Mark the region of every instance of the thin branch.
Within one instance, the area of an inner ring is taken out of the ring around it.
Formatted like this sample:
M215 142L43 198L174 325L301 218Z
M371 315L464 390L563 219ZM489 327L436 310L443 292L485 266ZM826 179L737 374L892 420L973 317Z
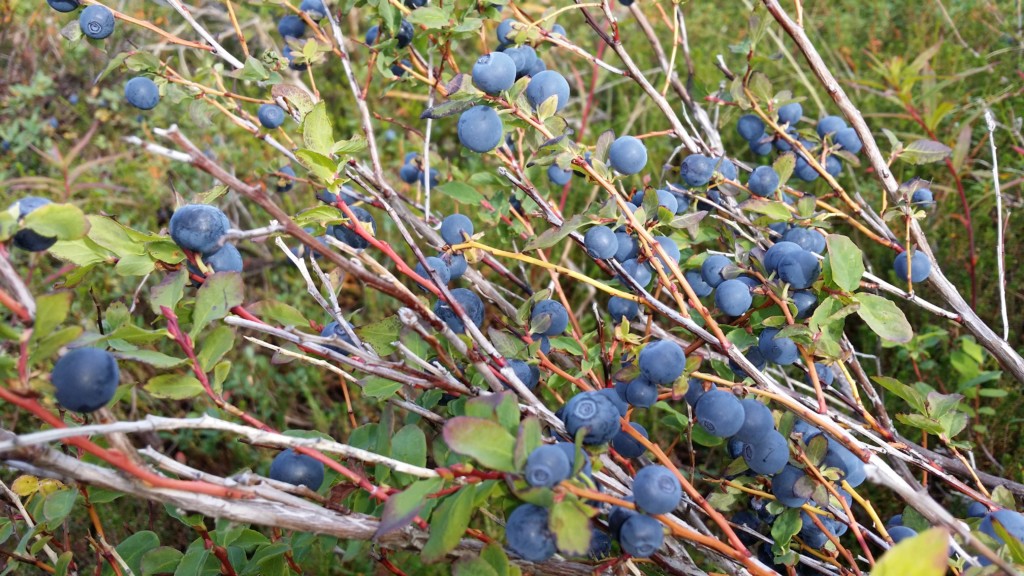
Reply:
M1002 196L1000 186L997 149L994 136L996 125L995 119L990 109L985 107L984 116L988 132L992 157L992 170L994 191L996 203L996 225L997 229L996 250L998 278L997 286L1000 302L1000 310L1003 327L1002 337L1004 341L1009 340L1009 325L1006 298L1005 273L1005 258L1004 235L1002 208Z

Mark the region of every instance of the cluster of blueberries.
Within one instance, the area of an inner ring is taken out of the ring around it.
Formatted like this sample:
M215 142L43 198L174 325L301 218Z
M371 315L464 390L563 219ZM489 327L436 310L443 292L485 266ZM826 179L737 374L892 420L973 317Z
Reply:
M428 182L425 171L422 168L420 157L417 152L409 152L405 155L403 165L399 172L400 179L407 184L414 184L419 183L426 188ZM430 171L429 184L431 188L436 187L440 181L440 172L435 168L431 166Z
M231 227L227 216L219 209L214 206L203 204L188 204L178 209L172 214L169 224L169 230L172 240L180 247L201 255L203 263L217 272L240 272L244 269L241 255L234 245L222 240ZM189 268L193 273L200 274L200 270L193 268L190 263Z
M291 47L286 43L290 40L298 40L304 37L307 31L307 25L301 17L295 14L289 14L282 17L278 22L277 31L286 44L282 50L282 55L288 62L289 68L298 71L306 70L307 64L296 62ZM322 0L303 0L300 5L300 10L306 14L313 22L318 22L327 16L327 9Z
M547 69L543 60L538 57L535 49L528 45L515 45L511 42L515 31L512 19L505 19L497 29L499 46L497 51L481 56L471 70L473 85L488 95L497 96L513 87L517 79L530 77L525 94L530 105L537 109L546 101L552 98L556 98L556 111L561 111L567 104L570 97L570 87L566 79L556 71ZM457 130L460 143L472 152L485 153L497 147L503 140L504 126L496 110L486 105L477 105L459 115ZM556 24L550 33L565 35L565 30Z

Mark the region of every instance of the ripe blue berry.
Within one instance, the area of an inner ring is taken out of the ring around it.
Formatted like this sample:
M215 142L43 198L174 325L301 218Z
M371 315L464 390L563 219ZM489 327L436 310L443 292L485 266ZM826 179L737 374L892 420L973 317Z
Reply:
M509 18L502 21L497 28L496 33L497 39L500 44L508 44L511 40L510 36L516 31L513 27L514 19Z
M770 273L778 271L778 267L782 257L788 254L801 251L802 247L794 242L784 241L778 241L769 248L765 253L763 263L766 271Z
M220 249L220 240L227 232L230 227L230 223L222 211L213 206L202 204L190 204L180 208L174 212L169 223L169 229L172 240L181 248L204 254L211 254Z
M657 400L658 392L657 385L651 382L643 376L639 376L630 382L626 388L625 395L626 402L630 405L639 408L650 408Z
M125 96L128 103L137 108L143 110L149 110L155 107L159 101L159 90L157 86L153 81L145 77L139 76L131 79L125 84Z
M593 445L604 444L610 441L620 429L618 409L609 397L595 391L579 393L571 398L564 407L563 418L567 431L571 437L576 437L577 432L581 430L586 431L582 442L587 445Z
M81 30L85 36L94 39L103 39L109 37L112 33L114 29L115 23L113 12L108 8L102 5L95 4L86 7L81 13L79 19L79 23Z
M48 5L53 9L59 12L66 13L76 10L80 5L78 0L47 0Z
M778 269L778 275L781 280L788 283L795 289L806 289L813 285L821 273L821 265L817 257L809 251L801 250L783 255L779 260Z
M933 207L935 204L933 193L930 189L925 188L921 188L914 191L911 198L911 204L918 207L927 209Z
M509 516L506 523L506 538L509 549L515 554L530 562L542 562L554 555L556 551L555 538L548 528L549 514L547 509L529 503L518 506Z
M901 525L897 525L887 530L894 543L898 543L906 539L917 535L917 532L910 528Z
M608 259L614 257L618 249L618 242L612 229L606 226L596 226L589 229L584 236L584 243L586 251L592 258L601 259Z
M748 398L741 401L743 412L743 421L741 427L732 437L749 444L760 440L770 430L774 429L774 419L770 409L762 403L752 398Z
M468 264L465 257L461 254L457 253L441 253L437 256L442 259L448 267L450 275L450 280L456 280L462 277L465 273L468 267Z
M767 360L777 364L786 365L796 362L799 357L799 350L793 340L789 338L776 336L781 331L777 328L773 328L769 327L762 330L759 336L758 347L761 353Z
M51 374L51 382L55 388L55 398L65 409L80 413L91 413L106 405L114 397L119 381L119 370L116 359L107 351L96 348L77 348L62 356L55 364Z
M243 261L240 253L234 245L226 243L217 251L209 255L203 255L203 259L204 263L213 268L214 272L242 272L243 268Z
M377 43L377 42L380 37L380 33L379 26L375 25L369 29L365 35L364 40L367 45L371 46Z
M285 117L285 112L281 107L274 104L262 104L259 108L257 114L258 119L263 127L269 129L276 129L284 123Z
M638 363L641 373L652 383L667 386L673 384L679 377L685 368L686 358L683 350L677 343L667 340L657 340L647 344L639 354Z
M289 69L297 71L305 71L308 67L306 63L296 62L296 55L292 51L290 46L285 46L282 50L282 55L288 62Z
M608 159L611 167L620 173L626 175L636 174L642 171L647 163L648 158L646 146L636 137L626 135L618 137L610 146L608 152Z
M290 38L295 39L301 38L305 35L306 29L306 24L298 15L290 14L280 18L277 29L279 34L286 39Z
M731 393L713 388L703 395L697 403L694 410L696 420L706 431L715 436L726 438L734 435L741 427L743 423L743 407L739 400Z
M637 458L646 452L646 448L628 433L624 431L619 431L612 440L611 444L615 451L625 458ZM641 425L631 421L630 426L645 438L648 438L648 434L645 428Z
M716 306L726 315L735 317L740 316L746 312L750 307L752 303L752 297L749 288L745 282L737 279L731 279L723 282L716 288L715 297Z
M623 318L630 321L636 318L639 313L639 306L637 302L616 296L612 296L609 300L607 307L608 313L616 324L620 323Z
M635 514L624 521L619 531L619 539L622 550L634 557L641 558L651 557L662 546L664 537L663 527L661 523L653 517L641 514Z
M749 142L749 148L754 155L763 156L770 154L773 148L773 141L769 138L763 137L759 140L754 140Z
M526 480L531 486L549 488L554 486L570 476L572 468L568 458L563 450L554 445L541 445L532 451L528 457L523 473Z
M546 63L542 59L538 57L533 62L525 71L524 75L532 78L538 74L547 70Z
M693 270L684 272L684 277L695 293L697 297L702 298L708 296L713 292L714 288L704 280L702 275L699 271Z
M324 3L324 0L301 0L300 9L308 15L313 22L318 22L327 15L327 9Z
M56 238L43 236L30 229L26 228L17 231L12 239L13 245L25 251L38 252L47 250L56 242ZM30 213L39 208L51 203L48 199L39 197L29 196L23 198L16 202L18 209L18 220L20 221Z
M908 261L907 252L902 252L896 256L893 266L897 277L901 283L906 283L909 273L911 281L915 283L924 281L930 276L931 262L925 253L920 251L914 251L908 270Z
M285 165L276 171L281 175L278 176L275 184L275 188L278 193L284 193L290 191L294 186L294 179L296 178L296 174L290 165Z
M526 75L533 67L537 58L536 51L531 46L523 45L525 46L507 47L502 50L514 61L516 68L516 79L520 78Z
M570 95L570 86L564 77L556 71L550 70L545 70L533 75L525 91L527 99L534 109L538 109L548 99L554 96L557 100L556 111L560 111L567 105Z
M751 193L757 196L766 197L772 195L779 186L780 180L778 173L770 166L759 166L753 170L748 180L748 187Z
M434 271L441 280L443 284L447 285L450 280L450 272L448 267L444 261L440 258L431 256L425 258L430 270ZM415 273L426 280L426 284L416 281L423 290L428 290L428 286L434 284L431 276L424 267L422 263L417 263L415 269Z
M811 182L815 180L820 176L816 169L807 162L802 156L798 156L795 165L794 174L801 180L807 182Z
M533 307L530 320L531 332L541 334L547 336L556 336L562 334L568 326L569 319L568 314L565 308L560 302L548 299L537 302Z
M634 237L624 232L615 232L618 245L617 251L614 258L621 263L636 257L639 251L639 243Z
M764 475L771 475L780 472L788 462L789 456L789 448L788 441L780 433L773 429L769 429L753 442L744 443L743 457L749 468L757 474Z
M318 490L324 481L324 464L310 456L296 452L292 448L279 453L273 460L270 467L269 478L297 486L302 485L314 491Z
M573 442L558 442L554 445L564 452L574 471L579 463L580 472L589 477L592 473L592 468L589 456L585 451L581 449L578 455L576 447Z
M688 387L683 399L693 408L699 400L706 392L702 380L695 378L690 378L688 382Z
M815 370L821 383L827 386L831 385L834 381L835 375L833 368L827 365L816 362L814 364ZM807 381L810 383L810 376L808 373Z
M846 123L841 117L835 116L827 116L818 121L817 132L821 138L825 138L827 135L834 134L847 127Z
M675 198L677 203L675 213L677 215L684 214L690 206L690 197L682 193L672 191L672 193Z
M767 362L757 346L753 346L745 352L744 357L758 370L762 370L766 367ZM731 359L729 361L729 366L740 379L746 378L749 374Z
M414 184L418 182L422 172L415 164L407 163L401 167L399 174L401 180L409 184Z
M836 155L830 155L826 157L825 165L824 165L826 172L834 178L838 177L842 171L842 162Z
M654 515L669 513L677 507L682 496L682 488L677 478L667 467L660 465L651 465L643 467L636 475L633 484L633 494L636 505L643 512Z
M605 388L598 390L598 392L610 399L617 409L620 417L625 417L629 409L629 405L625 399L626 383L617 383L613 388Z
M394 62L390 67L391 73L397 77L401 77L405 75L406 69L410 69L412 67L410 61L406 59L402 59L402 60Z
M485 153L491 151L500 144L503 133L503 124L496 111L490 107L478 105L462 113L458 121L458 137L463 146L477 153Z
M516 376L527 388L531 390L535 389L539 382L539 378L540 374L537 366L528 363L521 360L510 360L509 364Z
M550 33L563 36L563 37L567 36L566 30L561 24L556 24L552 26Z
M327 231L340 241L358 250L363 250L369 246L369 241L358 234L352 227L358 225L372 236L376 233L376 227L375 220L371 214L366 210L360 207L351 207L350 209L358 221L358 224L354 222L330 226Z
M715 164L715 171L722 177L728 180L736 181L738 177L738 171L734 163L726 158L723 157L719 158L713 158L712 160Z
M557 186L563 186L569 182L573 174L573 170L563 170L558 166L553 164L547 168L547 175L550 181Z
M587 553L587 557L594 561L600 561L610 557L612 552L611 547L611 540L608 534L596 528L592 528L591 534L591 538Z
M402 49L408 46L412 42L414 34L414 28L408 21L402 20L400 24L399 30L395 37L397 41L397 48Z
M640 287L647 287L653 278L653 273L649 263L640 263L635 259L631 259L622 263L623 268L627 276L637 283ZM623 283L629 285L623 278Z
M733 263L725 256L716 254L710 256L703 261L701 268L701 275L705 282L712 287L716 287L725 280L724 273L726 267Z
M706 156L698 154L692 154L684 159L680 167L680 173L687 185L693 187L698 187L706 185L712 178L716 164L715 160Z
M817 253L822 253L826 246L825 237L815 229L812 229L796 226L786 231L782 237L783 241L796 244L805 250Z
M759 117L753 114L747 114L739 118L737 125L737 131L742 138L748 142L753 142L759 140L765 133L765 124Z
M837 131L834 136L834 142L842 146L843 149L853 154L858 154L861 150L863 145L856 132L853 128L843 128Z
M789 507L797 508L808 502L808 496L803 494L798 494L797 482L801 480L806 474L798 468L787 464L782 471L774 475L772 482L772 492L780 504Z
M337 321L330 321L321 331L320 336L324 338L336 338L350 345L356 345L348 333ZM343 355L348 356L348 352L339 346L325 345L326 348Z
M483 324L484 316L484 304L475 293L465 288L458 288L451 290L452 296L458 303L469 318L478 328ZM461 319L450 306L447 302L440 300L434 306L433 311L439 318L447 324L450 329L457 333L465 333L465 326Z
M971 518L981 518L985 517L988 513L988 507L983 504L979 502L973 501L968 507L967 512L967 516Z
M617 506L613 506L608 515L608 524L609 532L614 539L619 540L622 525L630 518L639 514L634 509ZM628 496L623 499L632 502L633 500L632 496Z
M798 102L794 102L780 107L778 111L778 119L780 123L785 123L792 127L798 123L802 117L802 105Z
M843 472L843 479L853 487L856 487L863 483L866 478L866 474L863 461L859 459L856 455L844 446L835 441L829 439L828 444L828 448L824 460L824 465L836 468Z
M440 230L440 235L445 242L450 245L456 245L465 242L465 238L473 236L474 230L474 226L471 220L467 216L460 214L453 214L446 217L442 222Z
M999 509L987 515L986 515L979 526L980 531L990 536L1001 544L1005 542L995 529L995 524L997 523L1012 537L1024 543L1024 516L1019 513L1012 510L1004 509Z
M475 86L486 93L492 95L497 95L502 91L507 90L514 85L516 72L515 61L508 55L501 52L493 52L479 58L472 68L472 79Z

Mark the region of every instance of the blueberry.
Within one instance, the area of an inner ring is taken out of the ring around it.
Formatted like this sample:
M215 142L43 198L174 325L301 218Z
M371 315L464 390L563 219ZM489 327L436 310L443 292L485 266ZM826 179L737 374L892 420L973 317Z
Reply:
M379 27L375 25L368 30L364 38L365 44L372 46L372 45L376 44L380 36L380 32Z
M446 217L442 222L440 232L442 238L448 245L456 245L465 242L465 237L471 237L474 232L474 227L472 222L467 216L460 214L453 214Z
M608 159L611 167L620 173L626 175L636 174L643 170L647 163L648 158L646 146L636 137L626 135L618 137L611 145L608 150Z
M568 313L562 303L554 300L547 299L536 302L532 309L530 321L531 331L536 331L545 336L556 336L562 334L568 326L569 320Z
M502 21L497 28L496 33L498 42L502 44L507 44L512 40L508 37L516 31L513 27L514 19L509 18Z
M318 22L322 19L327 16L327 9L324 3L324 0L301 0L300 9L308 15L313 22Z
M757 346L752 346L744 355L747 360L758 370L762 370L766 367L767 362ZM748 375L742 368L731 359L729 361L729 366L740 379L746 378Z
M555 537L548 528L549 516L547 509L529 503L518 506L509 516L506 523L506 538L509 549L515 554L530 562L542 562L552 557L556 553Z
M835 376L833 368L830 366L815 362L814 365L819 381L826 386L832 385L834 381ZM810 375L808 373L807 382L811 383Z
M630 235L624 232L615 232L618 247L614 258L621 263L636 257L639 251L639 244L637 240Z
M589 456L587 455L586 451L581 450L578 456L574 442L557 442L555 445L565 453L574 470L577 464L577 457L582 458L582 463L580 466L580 472L589 477L592 473L592 468Z
M414 9L425 6L427 4L427 0L404 0L404 4L410 9Z
M773 144L778 151L787 152L793 150L793 146L784 138L780 134L774 138ZM795 129L790 128L786 130L786 134L792 138L798 138L799 134Z
M757 196L763 197L767 197L772 195L778 187L780 183L780 178L777 172L770 166L759 166L753 170L748 180L748 187L751 193Z
M705 282L712 287L716 287L725 280L723 273L726 267L733 263L725 256L716 254L710 256L703 261L701 268L701 275Z
M640 514L636 514L625 520L619 531L619 540L623 551L634 557L643 558L652 556L663 544L664 533L662 524L653 517Z
M357 224L353 222L348 222L345 224L333 225L328 228L328 232L342 242L358 250L363 250L369 246L369 241L358 234L353 228ZM372 236L376 233L376 227L375 220L371 214L366 210L360 207L351 207L350 210L359 222L359 226L365 230Z
M788 441L780 433L773 429L767 429L756 441L745 443L743 450L744 461L753 472L763 475L771 475L780 472L787 464L789 457L789 448Z
M752 298L749 287L743 281L736 279L731 279L723 282L716 288L715 297L716 306L726 315L735 317L740 316L746 312L750 307L752 303Z
M655 384L668 386L673 384L681 375L685 368L686 357L682 348L674 342L667 340L656 340L647 344L639 353L638 364L642 375Z
M298 486L302 485L314 491L318 490L324 481L324 464L312 457L289 449L279 453L272 461L268 475L270 479Z
M897 277L901 283L906 283L909 273L911 281L915 283L924 281L930 276L931 262L925 253L920 251L914 251L908 270L908 261L907 252L901 252L895 258L893 266Z
M204 254L210 254L220 249L220 243L221 239L230 227L230 223L222 211L213 206L202 204L190 204L180 208L173 213L169 223L169 229L172 240L181 248Z
M409 163L402 166L399 172L400 180L409 184L416 184L419 180L422 172L415 164Z
M639 286L647 288L653 278L653 273L649 263L640 263L635 259L631 259L621 263L627 276L633 279ZM628 284L623 278L623 284Z
M285 117L285 111L279 106L275 104L262 104L258 109L257 115L258 119L263 127L269 129L276 129L284 123Z
M863 145L856 132L855 129L849 127L847 128L843 128L837 131L834 136L835 143L841 145L843 149L853 154L858 154L861 150Z
M610 557L612 553L611 542L609 535L598 529L592 527L591 534L591 538L587 553L587 557L594 561L600 561Z
M609 532L613 538L619 540L622 526L629 518L640 514L633 509L614 505L608 515L607 521ZM628 496L624 499L633 502L632 496Z
M646 448L638 441L625 431L621 431L616 434L611 443L612 447L624 458L637 458L641 456L646 452ZM631 421L630 426L645 438L648 438L648 434L645 428L641 425Z
M967 510L967 516L971 518L981 518L985 517L988 513L988 507L983 504L975 501L970 503Z
M96 348L78 348L68 352L56 362L51 373L51 382L55 388L55 396L60 405L69 410L81 413L91 413L106 405L113 397L119 383L119 369L116 359L107 351Z
M919 188L913 192L911 199L911 204L921 208L931 208L935 206L934 196L931 190L926 188Z
M546 71L547 69L546 63L540 58L538 56L532 63L525 71L525 76L532 78L542 72Z
M774 419L770 409L762 403L752 398L748 398L741 401L743 412L743 421L741 427L732 437L746 443L753 443L759 441L770 430L774 429Z
M478 105L462 113L458 121L458 136L462 145L474 152L485 153L493 149L499 145L502 139L503 129L502 121L495 110L486 106Z
M633 484L633 496L638 509L648 514L655 515L669 513L677 507L682 496L682 489L678 480L671 470L661 465L651 465L643 467L636 475Z
M894 543L898 543L906 539L917 535L916 531L905 526L899 525L887 530Z
M801 512L803 524L799 534L804 543L809 547L817 549L823 547L829 540L828 536L810 517L806 512ZM824 515L817 517L829 534L837 538L846 532L848 526L828 516Z
M693 187L698 187L706 185L711 179L713 175L716 162L715 160L706 156L698 154L692 154L684 159L680 167L680 173L687 185Z
M516 67L516 79L520 78L526 75L529 70L533 67L537 58L536 51L530 46L525 46L507 47L502 51L512 59Z
M532 77L526 89L526 98L536 110L547 100L554 96L557 100L556 111L560 111L567 105L570 95L570 86L564 77L556 71L550 70L543 70Z
M765 133L765 124L759 117L753 114L747 114L740 117L737 123L737 131L742 138L749 142L753 142L762 138Z
M57 239L54 237L43 236L30 229L26 228L17 231L12 238L13 245L22 250L33 252L45 251L55 244ZM52 203L48 199L39 197L29 196L21 199L16 203L18 210L18 220L20 221L31 212L43 206Z
M608 443L620 429L619 420L619 412L613 401L606 396L595 391L582 392L572 397L565 405L563 416L566 429L570 436L575 438L577 433L581 430L586 431L582 442L587 445L596 445Z
M282 50L282 55L288 62L288 66L291 70L300 71L305 71L308 67L306 63L297 63L295 60L295 55L292 51L290 46L285 46Z
M839 131L847 127L847 126L843 118L836 116L827 116L818 121L817 132L820 137L824 138L828 135L835 134Z
M557 186L563 186L568 183L571 179L573 172L571 169L567 170L563 170L558 166L553 164L547 168L547 175L550 182Z
M802 247L794 242L786 241L779 241L774 244L766 251L763 259L763 263L766 271L770 273L778 271L778 267L783 257L789 254L801 251Z
M795 342L790 338L776 336L781 331L777 328L768 327L763 329L759 336L758 343L758 347L761 353L767 360L780 365L787 365L795 363L799 358L799 351Z
M76 10L80 5L78 0L47 0L48 5L53 9L59 12L66 13Z
M794 174L801 180L807 182L811 182L815 180L820 176L816 169L807 162L802 156L798 156L795 163Z
M115 22L113 11L103 5L95 4L86 7L81 13L79 19L79 23L81 30L85 36L94 39L103 39L108 37L113 33Z
M1004 539L995 531L995 523L997 523L1012 537L1024 543L1024 516L1019 513L1012 510L1004 509L998 509L984 517L979 527L980 531L992 537L1001 544L1004 543Z
M437 187L440 182L440 172L435 168L431 167L429 173L429 184L431 188ZM425 172L421 171L419 173L419 182L421 186L426 187L427 185L427 176Z
M440 258L431 256L424 258L431 270L435 272L443 284L447 285L450 280L450 272L448 267L444 261ZM430 284L425 284L417 282L423 290L428 290L427 286L434 284L433 280L424 267L422 263L417 263L415 270L416 274L425 279Z
M520 360L510 360L509 364L516 376L528 389L532 390L536 388L539 382L540 373L537 366Z
M403 19L399 27L398 33L396 35L398 49L402 49L408 46L412 42L414 34L414 28L409 22Z
M772 482L772 492L780 504L789 507L796 508L801 506L807 502L808 498L804 495L797 494L796 483L805 476L804 472L798 468L787 464L782 471L774 475Z
M656 192L659 207L663 207L671 213L675 214L677 212L678 202L676 195L669 191L664 189L658 189ZM645 195L643 191L637 191L631 200L632 204L639 206L642 204Z
M552 26L550 33L558 35L565 37L567 36L565 28L561 24L556 24Z
M807 289L820 277L821 267L819 260L813 253L801 249L784 255L779 259L778 270L779 279L788 283L795 289Z
M673 191L672 194L676 200L676 207L675 214L678 215L685 213L689 207L690 203L690 197L684 194L677 192Z
M838 177L842 171L842 164L839 158L834 155L828 155L826 159L824 167L826 172L834 178Z
M617 382L612 388L604 388L598 391L608 397L618 409L620 417L625 417L629 409L629 405L626 399L626 394L628 386L628 382Z
M798 102L793 102L780 107L778 111L778 119L780 123L784 123L790 126L794 126L801 120L803 112L802 109L802 105Z
M749 142L749 148L752 153L759 156L765 156L771 153L773 146L773 141L769 138L762 138L762 139Z
M694 409L695 419L707 432L715 436L726 438L733 436L741 427L743 423L743 407L739 400L731 393L713 388L703 395L697 403Z
M612 229L606 226L596 226L589 229L584 236L584 243L586 251L592 258L601 259L608 259L614 257L618 249L618 242Z
M502 52L493 52L479 58L472 68L472 79L475 86L487 94L496 95L502 91L507 90L513 86L515 82L516 68L515 63L510 56Z
M843 472L843 479L852 487L856 487L863 483L866 478L866 473L864 467L864 463L852 452L844 446L830 439L828 440L828 450L825 456L824 465L836 468Z
M484 304L474 292L464 288L451 289L451 295L459 304L467 315L478 328L483 324L484 316ZM450 329L457 333L465 333L465 327L461 319L447 303L439 300L433 308L434 313L447 324Z
M226 243L220 249L213 253L208 255L204 254L203 259L204 263L213 268L214 272L242 272L243 268L243 260L237 248L233 244Z
M688 387L683 399L692 407L695 405L706 392L702 380L695 378L690 378L688 382Z
M714 288L704 280L702 275L699 271L693 270L684 272L684 277L691 287L697 297L702 298L708 296L713 292Z
M401 59L403 60L397 61L390 66L390 70L393 75L397 77L401 77L405 75L406 69L410 69L412 67L410 61L406 59Z
M296 178L296 174L290 165L286 165L277 170L277 172L284 176L278 177L275 188L278 193L284 193L290 191L294 185L293 179Z
M623 318L630 321L636 318L639 313L639 306L637 302L616 296L612 296L609 300L607 308L609 314L615 323L619 324Z
M727 445L727 452L730 458L737 458L742 456L745 443L733 437L728 440Z
M550 353L551 345L549 337L540 335L532 335L532 336L539 336L539 341L540 345L539 349L542 353L546 354ZM538 339L535 337L534 340Z
M306 24L298 15L290 14L282 17L278 23L277 30L280 35L286 39L298 39L304 37L306 30Z
M450 276L450 280L456 280L462 277L465 273L468 267L467 261L464 255L457 253L441 253L437 256L442 259L448 267Z
M826 246L825 237L814 229L805 228L797 226L790 229L785 232L782 237L783 241L793 243L805 250L817 253L822 253Z
M640 376L631 381L626 388L626 403L637 408L649 408L654 405L657 400L658 394L658 390L657 385L649 381L646 377Z
M336 338L350 345L356 346L348 332L336 321L330 321L321 331L320 336L324 338ZM326 348L348 357L349 353L339 346L325 345Z
M129 80L125 86L125 97L129 104L141 110L149 110L155 107L160 100L159 90L156 84L147 77L138 76Z
M713 159L712 160L715 164L715 170L719 175L728 180L736 181L738 177L738 171L734 163L726 158L722 157Z
M534 487L551 488L570 476L572 469L570 462L563 450L554 445L541 445L533 450L529 455L523 473L527 483Z
M681 252L678 246L673 239L665 236L654 236L657 245L664 251L667 258L673 262L678 264L681 257ZM669 266L665 259L660 254L656 253L656 258L666 270L666 273L669 269Z

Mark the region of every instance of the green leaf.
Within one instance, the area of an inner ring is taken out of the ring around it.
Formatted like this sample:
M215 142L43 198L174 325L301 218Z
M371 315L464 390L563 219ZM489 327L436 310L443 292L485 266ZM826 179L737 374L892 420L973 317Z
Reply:
M860 285L860 280L865 270L862 258L862 252L852 240L845 236L830 234L826 239L833 281L841 288L849 292L854 292Z
M898 543L881 557L872 570L872 576L942 576L947 572L949 532L944 528L932 528Z
M421 552L421 557L424 562L431 563L441 560L452 550L457 546L468 527L474 508L474 496L475 488L472 484L463 487L454 494L444 498L433 514L433 519L430 525L430 534L427 542Z
M83 237L89 229L89 223L86 219L84 213L76 206L69 204L59 204L51 203L40 207L26 215L23 221L23 227L28 228L45 237L53 237L59 240L73 240Z
M450 197L460 203L476 206L478 206L484 197L477 189L467 184L460 182L452 181L440 185L431 189Z
M927 411L925 396L915 389L893 378L884 376L874 376L870 378L890 392L905 400L915 411L924 415Z
M792 215L784 203L765 199L753 198L742 203L740 207L747 211L763 214L776 221L787 221Z
M542 444L542 432L540 423L536 416L529 416L520 423L519 430L514 450L514 465L517 470L522 470L529 455L538 447Z
M164 374L153 377L144 385L144 389L155 397L176 400L180 400L195 397L204 392L202 384L194 376L187 374Z
M433 6L424 6L414 10L404 18L412 24L425 26L428 29L434 29L438 30L447 28L450 22L450 16L443 9Z
M68 569L73 558L73 552L69 550L63 553L59 556L58 561L55 566L55 576L66 576L68 572Z
M792 174L795 168L796 158L792 152L780 155L775 161L772 166L775 171L779 176L780 180L779 185L781 187L785 186Z
M183 557L183 553L174 548L166 546L161 546L145 553L141 559L141 567L143 576L153 576L158 574L173 573Z
M331 150L333 154L340 155L351 155L362 151L366 149L368 145L366 138L361 134L356 134L346 140L340 140L334 143Z
M380 538L408 526L422 509L426 502L427 495L438 491L443 484L443 480L439 478L432 478L415 482L403 491L396 494L392 494L385 503L380 522L374 537Z
M31 364L41 359L50 358L54 354L62 347L77 339L82 334L83 330L81 326L70 326L54 332L31 347L29 358Z
M251 313L259 317L271 320L284 326L308 326L309 322L299 310L286 303L274 300L262 300L247 306Z
M408 424L400 429L391 439L391 457L406 463L422 467L426 465L427 451L426 437L423 431L416 424Z
M323 182L329 184L333 183L336 178L337 164L329 157L321 153L305 149L300 149L295 152L296 157L299 159L300 163L318 179Z
M234 343L234 330L228 326L219 326L206 336L202 343L197 357L200 363L202 370L208 372L232 347Z
M69 489L61 489L47 495L43 505L43 516L51 530L56 528L67 516L72 511L78 495L77 491Z
M798 508L787 508L783 513L776 518L772 525L771 532L772 539L774 540L773 553L777 556L787 553L792 539L799 532L802 527L801 510Z
M494 470L509 472L515 472L513 457L515 438L499 423L484 419L460 416L449 420L443 428L443 438L452 451L475 459L484 466Z
M489 563L499 576L517 576L521 574L518 568L511 564L507 555L498 543L492 541L481 550L480 557Z
M161 352L152 350L129 350L125 351L117 351L113 354L119 359L130 360L144 363L160 369L166 369L178 366L186 362L186 359L167 355Z
M320 101L304 116L302 127L304 146L312 151L325 156L329 155L334 144L333 129L326 107L326 102Z
M46 336L50 335L56 327L63 323L67 316L71 303L72 293L68 291L62 291L51 294L42 295L36 298L37 314L35 321L31 342L36 342Z
M492 328L488 328L488 335L492 343L501 355L509 359L522 358L527 349L527 345L520 339L507 332Z
M522 249L522 253L542 248L547 248L559 243L571 233L577 230L588 223L588 218L584 215L578 214L563 223L561 227L550 228L534 238Z
M589 524L589 518L584 509L584 505L575 497L567 497L555 503L550 512L549 521L549 528L554 535L559 551L574 556L584 556L587 552L592 534Z
M121 541L116 547L118 553L133 572L137 573L141 572L141 560L145 553L158 547L159 545L159 538L157 534L151 531L145 530L135 533ZM192 574L198 574L198 571Z
M260 82L270 79L270 73L262 62L257 58L250 56L246 60L242 69L226 72L225 75L247 81L254 82Z
M499 576L493 566L481 557L474 558L465 558L458 561L454 564L452 572L454 576Z
M468 110L477 104L476 98L467 98L469 99L449 100L433 107L427 109L420 114L420 119L431 119L435 120L459 114Z
M398 340L400 331L402 327L402 323L397 315L392 315L381 320L367 325L360 328L355 331L361 340L367 343L381 356L386 356L392 353L396 350L394 343Z
M141 255L145 253L145 247L144 242L133 239L125 228L111 218L91 214L88 218L89 225L88 238L100 246L112 252L119 257L124 257L130 254Z
M391 397L400 389L402 385L396 382L379 377L371 377L366 379L362 386L363 395L381 401Z
M855 299L860 305L857 313L877 335L883 339L899 343L909 342L913 337L913 330L903 313L893 302L885 298L872 294L862 293L856 295Z
M182 269L168 273L160 283L150 289L150 303L152 311L156 314L160 314L161 305L173 311L175 307L184 295L184 288L188 280L187 270Z
M70 262L78 266L86 266L107 261L114 256L110 252L87 237L83 237L76 240L64 241L58 241L48 250L49 254L63 261Z
M899 159L914 165L918 165L939 162L948 157L952 151L949 147L941 143L935 141L922 139L912 142L905 147L898 157Z
M119 259L114 269L116 274L127 277L132 277L143 276L151 272L156 268L152 258L147 254L138 255L130 254Z
M236 272L220 272L209 276L197 292L195 307L193 311L193 325L190 335L194 338L209 322L223 318L227 315L231 308L240 305L243 301L243 294L244 288L241 274Z

